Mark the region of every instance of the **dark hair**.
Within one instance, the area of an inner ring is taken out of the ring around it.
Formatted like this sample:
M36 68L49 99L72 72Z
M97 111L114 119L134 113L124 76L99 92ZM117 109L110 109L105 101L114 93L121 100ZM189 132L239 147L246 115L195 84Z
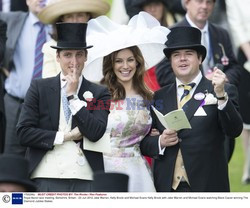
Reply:
M119 81L118 83L114 70L115 59L119 51L124 50L122 49L117 51L116 51L108 55L103 58L103 74L104 76L102 80L101 79L101 84L105 84L108 88L111 93L112 99L115 100L122 100L126 98L126 94L125 90L123 86ZM153 94L147 87L144 82L145 67L145 63L144 59L140 50L137 46L132 46L125 49L130 49L133 54L137 63L136 70L136 71L133 77L133 86L136 92L143 97L144 100L152 100Z
M60 52L64 50L75 50L73 49L56 49L56 53L60 56ZM87 56L88 52L88 50L87 49L83 49L81 50L85 51L85 56Z
M162 27L163 26L168 27L169 25L167 21L167 13L169 13L171 12L167 10L167 8L166 4L162 3L164 2L160 0L156 1L157 0L153 1L146 1L142 4L141 5L141 11L143 11L143 7L149 5L149 4L154 2L162 4L163 8L163 12L162 10L163 13L160 21L159 21ZM171 15L172 17L172 14Z

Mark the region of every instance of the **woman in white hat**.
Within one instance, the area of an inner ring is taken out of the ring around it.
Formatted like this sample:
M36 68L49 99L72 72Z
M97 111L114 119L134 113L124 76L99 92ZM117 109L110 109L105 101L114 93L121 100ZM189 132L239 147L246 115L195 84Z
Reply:
M103 0L49 0L47 4L44 9L40 12L38 16L41 22L45 24L53 24L53 31L51 35L52 39L44 44L42 51L44 53L43 64L43 68L42 77L44 78L56 76L61 70L59 63L56 60L56 52L49 46L56 45L57 37L55 26L55 22L67 22L80 23L84 23L88 22L92 18L102 15L105 15L109 11L110 7L108 3Z
M113 22L106 17L102 16L89 21L87 39L91 44L95 44L95 48L89 50L88 62L84 70L84 76L93 81L100 81L108 87L112 98L106 133L110 138L111 146L111 152L104 154L104 166L106 172L119 172L129 175L129 181L128 192L154 192L155 190L150 168L147 162L141 154L139 146L142 139L150 132L152 121L149 108L153 93L145 86L144 79L145 70L153 66L162 60L164 55L162 51L167 38L166 37L169 31L166 27L160 26L160 23L153 17L147 13L142 12L133 17L127 25L120 25Z

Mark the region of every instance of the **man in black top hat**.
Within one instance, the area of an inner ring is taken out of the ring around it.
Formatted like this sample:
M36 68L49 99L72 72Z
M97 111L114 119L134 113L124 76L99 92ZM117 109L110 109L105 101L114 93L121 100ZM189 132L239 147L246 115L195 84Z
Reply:
M29 148L28 157L31 163L30 169L31 177L38 183L38 191L91 191L91 182L93 178L93 171L104 171L102 153L84 150L83 146L84 140L88 139L92 142L98 141L103 135L106 129L107 119L109 112L109 108L108 104L110 97L108 90L104 87L90 82L82 76L82 71L87 58L87 49L92 48L86 44L86 35L87 23L57 23L58 42L56 46L50 46L57 50L57 60L60 64L62 71L58 76L52 78L33 80L25 99L17 129L18 136L21 144Z
M185 18L172 27L178 27L182 26L193 27L198 28L202 33L202 44L206 47L207 51L206 59L203 62L201 66L201 70L207 78L211 79L213 75L214 66L220 66L220 67L226 75L227 81L228 82L237 86L239 85L240 81L241 68L236 59L234 54L231 40L228 31L219 26L212 23L209 19L210 18L215 6L216 0L182 0L185 8L187 12L186 13ZM172 72L171 66L169 62L165 60L156 69L156 75L160 86L164 86L168 84L173 82L175 78ZM227 156L229 162L233 153L235 140L232 138L228 138L225 142L225 153Z
M225 84L226 80L225 74L216 67L212 81L208 80L201 72L199 68L206 56L206 49L201 43L201 33L197 28L189 27L177 27L172 29L168 37L167 46L164 50L166 57L170 60L176 79L174 83L164 87L155 93L154 98L158 110L164 115L179 108L184 110L192 128L177 131L172 129L165 129L152 110L153 123L151 127L160 130L160 136L152 136L148 135L141 143L141 150L144 155L150 156L155 158L154 169L154 178L155 186L157 191L198 192L225 192L229 191L229 186L227 160L224 153L224 145L225 135L236 137L240 135L243 127L242 120L238 111L237 90L234 85Z
M34 192L36 191L36 187L35 183L30 180L28 171L29 169L29 161L24 158L20 156L16 155L6 154L2 154L0 157L0 192Z

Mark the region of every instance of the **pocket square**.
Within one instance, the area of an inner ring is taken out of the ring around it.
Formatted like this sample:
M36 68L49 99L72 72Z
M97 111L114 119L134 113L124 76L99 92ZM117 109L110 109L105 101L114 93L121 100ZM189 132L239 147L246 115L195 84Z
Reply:
M206 112L205 111L203 108L203 107L200 106L195 113L194 116L207 116Z
M213 94L209 93L206 95L204 106L205 105L212 105L217 104L217 99Z

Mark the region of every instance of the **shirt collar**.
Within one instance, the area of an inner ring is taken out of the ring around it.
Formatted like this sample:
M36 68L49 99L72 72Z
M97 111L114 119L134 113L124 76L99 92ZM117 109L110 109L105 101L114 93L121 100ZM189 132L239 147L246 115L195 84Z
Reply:
M185 16L189 24L193 27L197 28L198 29L202 32L204 32L204 31L208 33L208 21L206 21L206 23L203 29L198 28L194 23L189 17L187 13Z
M193 89L197 87L200 82L202 78L202 74L200 70L198 74L190 83L193 83L191 82L195 83L195 87ZM177 88L181 85L183 85L183 83L177 78L176 77L176 82Z
M39 22L40 22L37 16L35 15L31 12L29 12L29 16L28 17L30 20L32 24L33 25L34 25Z

